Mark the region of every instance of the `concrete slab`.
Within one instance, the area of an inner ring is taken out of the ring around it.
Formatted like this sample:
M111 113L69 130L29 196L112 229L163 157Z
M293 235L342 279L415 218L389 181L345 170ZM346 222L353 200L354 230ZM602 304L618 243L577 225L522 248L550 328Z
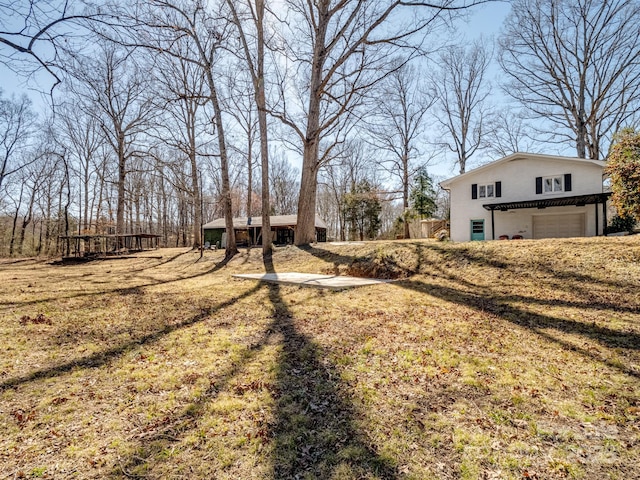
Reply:
M326 275L291 272L282 272L280 273L252 274L234 274L232 277L246 279L257 280L265 282L303 286L307 286L336 289L349 288L370 285L382 284L391 282L391 280L364 278L346 276Z

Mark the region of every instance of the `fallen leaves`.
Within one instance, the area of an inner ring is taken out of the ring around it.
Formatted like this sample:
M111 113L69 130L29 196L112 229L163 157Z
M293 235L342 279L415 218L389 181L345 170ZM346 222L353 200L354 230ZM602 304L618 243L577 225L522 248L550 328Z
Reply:
M28 410L24 410L20 408L11 411L10 414L15 420L20 428L24 428L26 424L36 418L36 412L32 409Z
M40 312L36 317L31 317L28 315L23 315L19 321L21 325L26 325L30 323L33 324L41 324L52 325L53 323L51 319Z

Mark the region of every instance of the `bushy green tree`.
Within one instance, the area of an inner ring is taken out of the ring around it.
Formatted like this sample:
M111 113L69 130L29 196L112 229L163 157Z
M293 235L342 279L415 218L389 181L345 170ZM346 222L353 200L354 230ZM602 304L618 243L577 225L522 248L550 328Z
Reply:
M430 217L434 214L437 208L436 201L436 192L433 185L433 180L428 174L426 167L422 166L417 172L413 188L411 189L410 196L410 203L412 208L417 214L422 219Z
M629 128L623 130L616 135L609 155L605 173L611 178L612 201L616 208L620 217L632 217L640 222L640 133L633 129Z
M364 180L353 186L351 193L345 194L343 207L346 221L352 225L353 232L358 234L361 241L366 238L371 239L376 238L381 226L380 215L382 208L379 198L369 181Z

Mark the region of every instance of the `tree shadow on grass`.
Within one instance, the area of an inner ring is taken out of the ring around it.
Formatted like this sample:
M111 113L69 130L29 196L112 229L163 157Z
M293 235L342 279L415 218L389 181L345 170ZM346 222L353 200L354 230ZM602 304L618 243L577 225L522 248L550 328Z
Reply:
M541 261L535 264L534 271L539 270L551 276L557 280L558 287L575 294L578 291L588 298L593 294L592 290L583 287L584 284L599 284L621 289L638 288L638 282L620 281L600 278L596 278L590 275L584 273L556 268L548 262ZM516 266L511 262L506 262L492 256L490 252L480 252L464 246L460 246L455 251L455 256L471 264L489 267L502 270L507 270ZM423 244L417 243L414 245L434 251L440 255L445 257L451 253L447 248L437 244ZM527 271L522 273L531 277L531 273Z
M177 323L168 324L152 333L138 337L110 348L58 365L35 371L23 376L11 378L0 383L0 392L6 389L15 387L36 380L55 377L69 372L77 368L97 368L109 363L127 352L140 346L150 344L173 332L196 324L208 318L213 314L230 306L239 301L252 295L260 289L259 285L244 293L219 304L202 310L198 314Z
M168 280L159 280L152 277L135 276L141 280L146 280L146 282L139 285L110 289L106 289L89 292L81 291L67 295L60 295L48 298L42 298L20 302L6 301L0 302L0 307L4 306L19 307L44 303L53 300L70 299L96 296L113 293L127 295L144 288L175 283L187 280L198 278L218 271L225 267L231 259L225 257L210 268L202 272L186 276L182 276Z
M428 274L446 279L465 287L469 290L495 297L495 292L486 291L476 284L465 279L461 276L452 273L450 267L444 268L443 264L452 261L461 261L465 263L502 270L509 270L513 265L497 259L477 254L465 248L451 252L439 245L428 244L423 242L416 242L410 245L415 246L415 267L410 268L399 264L392 259L386 258L379 259L382 269L389 268L392 272L392 277L398 279L405 279L417 274ZM569 301L557 299L549 299L520 296L508 296L500 297L501 300L518 301L542 305L561 306L597 310L607 309L619 312L640 313L640 305L625 305L595 298L593 290L583 286L585 284L605 284L613 288L632 289L634 284L629 282L602 281L588 275L575 272L555 271L547 265L541 265L540 269L547 274L552 275L561 283L560 288L575 295L579 294L585 301ZM358 263L367 263L367 259L354 256L339 254L316 247L305 246L300 249L333 265L332 270L337 276L345 267L356 272L360 270ZM434 251L442 258L438 263L425 258L426 249ZM376 270L371 270L371 276L375 276Z
M485 288L478 287L463 280L458 280L450 274L446 273L445 277L464 286L466 290L425 283L407 279L396 282L395 285L442 299L449 302L469 307L482 312L488 312L503 320L531 330L541 337L562 347L599 362L630 376L640 379L640 372L614 361L603 358L584 348L579 347L549 334L544 330L555 330L562 333L582 336L605 347L613 349L640 350L640 334L611 329L593 324L535 313L513 306L506 302L518 301L523 303L550 304L569 307L620 310L636 312L638 307L621 307L620 305L604 302L583 303L579 302L566 302L562 300L532 300L527 297L510 295L502 296ZM304 250L317 257L333 263L337 268L341 265L350 265L354 260L353 256L338 255L331 252L313 247L309 247ZM509 267L498 260L492 260L466 253L466 260L482 265L503 268ZM579 281L599 282L587 275L568 272L567 275ZM417 265L424 266L425 261L422 257L421 244L417 244ZM447 253L443 248L436 245L426 245L426 248L431 248L439 252ZM613 287L629 287L616 282L608 282ZM432 264L437 271L443 272L442 268ZM407 270L407 278L413 270Z
M392 460L378 455L355 424L355 412L348 399L348 393L340 391L339 374L322 356L322 350L296 328L292 312L287 307L278 284L270 284L265 287L261 285L255 288L268 288L268 299L273 309L272 320L259 339L249 345L240 362L231 365L215 377L210 388L179 414L162 420L162 424L152 429L152 433L139 438L135 453L115 466L111 473L113 477L125 475L130 478L141 478L158 462L164 462L162 452L198 427L200 417L205 414L207 404L215 400L219 392L229 388L231 381L242 374L244 366L251 362L267 343L281 342L282 347L276 361L276 380L270 388L275 402L274 422L270 424L266 437L272 442L272 474L273 479L330 478L336 476L344 478L396 479L397 474ZM271 259L267 258L264 265L268 273L275 273Z
M210 383L209 388L177 413L160 419L156 423L145 426L144 431L136 437L137 444L134 449L134 453L119 461L112 469L110 473L110 478L121 478L123 475L128 478L148 478L148 472L156 464L168 460L164 453L174 444L178 443L190 432L194 431L198 426L199 419L205 414L207 405L218 397L219 393L229 389L231 382L241 374L246 365L253 361L256 357L270 341L275 332L270 327L262 332L261 336L248 344L240 356L240 360L229 361L227 367L208 379ZM264 287L259 284L242 297L249 296Z
M273 479L331 478L335 475L348 478L370 478L393 479L398 477L392 459L381 457L355 424L355 411L348 399L349 393L341 390L339 372L326 360L320 347L297 329L293 316L284 301L278 284L269 284L269 299L273 307L273 321L271 329L282 334L282 348L278 361L277 379L276 418L271 433L274 442L273 457ZM267 257L264 262L267 273L275 273L271 258Z
M540 337L563 348L577 353L592 360L602 363L625 374L640 379L640 372L618 362L607 359L595 354L590 350L563 340L552 335L544 330L553 330L563 333L582 336L605 347L613 349L620 348L628 350L640 350L640 335L633 332L624 332L582 322L530 312L499 301L491 294L486 295L470 293L457 289L446 287L430 285L421 282L405 280L397 283L399 286L440 298L450 302L469 307L482 312L487 312L511 323L530 330ZM527 297L521 297L522 302L527 302ZM514 297L510 296L508 301L513 301Z

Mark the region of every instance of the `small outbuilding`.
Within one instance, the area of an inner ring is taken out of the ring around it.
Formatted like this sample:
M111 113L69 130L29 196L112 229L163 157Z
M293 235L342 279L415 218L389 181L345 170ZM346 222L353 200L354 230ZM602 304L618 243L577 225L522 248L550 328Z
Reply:
M234 230L238 246L258 245L262 245L262 217L241 217L233 219ZM277 245L282 245L293 244L295 240L295 234L297 223L297 215L280 215L278 216L270 216L272 242ZM225 218L219 218L208 223L203 226L205 246L207 243L213 246L217 245L223 247L225 243ZM315 220L316 242L326 242L327 238L327 227L325 222L316 215Z
M91 259L99 257L103 257L147 250L157 249L160 235L145 233L138 233L134 234L89 234L67 235L59 236L64 257Z

